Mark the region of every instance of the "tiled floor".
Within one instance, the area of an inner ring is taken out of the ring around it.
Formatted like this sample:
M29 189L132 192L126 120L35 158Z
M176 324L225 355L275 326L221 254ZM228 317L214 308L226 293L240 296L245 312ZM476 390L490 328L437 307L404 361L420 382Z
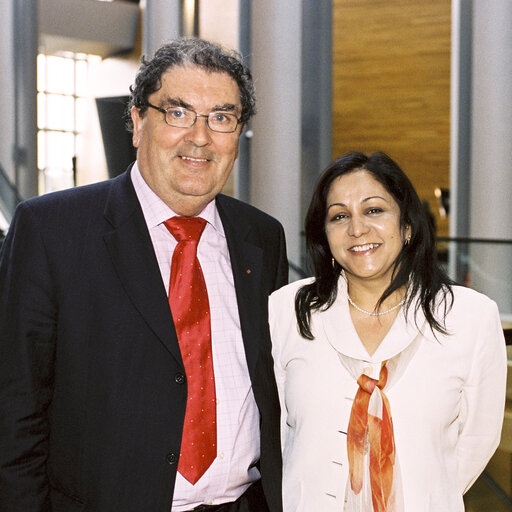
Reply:
M506 498L502 499L499 495L499 489L497 494L487 479L483 475L475 483L472 487L466 494L464 498L466 512L508 512L512 511L512 506L506 503Z

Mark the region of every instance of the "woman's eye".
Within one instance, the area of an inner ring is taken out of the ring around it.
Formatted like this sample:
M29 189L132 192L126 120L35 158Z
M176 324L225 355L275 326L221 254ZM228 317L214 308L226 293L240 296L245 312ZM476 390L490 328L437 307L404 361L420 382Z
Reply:
M347 216L347 215L343 213L339 213L331 217L331 221L336 221L343 220L348 217Z
M371 208L366 212L369 214L375 214L382 213L382 208L374 207L375 208Z

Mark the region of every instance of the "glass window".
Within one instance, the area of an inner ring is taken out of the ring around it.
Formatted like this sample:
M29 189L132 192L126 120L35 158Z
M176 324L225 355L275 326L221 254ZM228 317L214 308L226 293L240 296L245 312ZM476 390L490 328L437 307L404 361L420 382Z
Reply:
M69 58L64 58L56 56L48 56L46 59L46 82L45 86L46 92L62 93L65 94L74 92L74 60Z
M75 80L76 94L79 96L85 96L87 91L88 81L87 72L88 64L87 60L77 60L75 64Z
M75 155L75 135L71 132L48 131L46 138L47 151L46 168L58 169L64 172L73 170L73 158Z
M38 91L42 91L45 90L46 79L46 75L45 56L40 54L37 58L37 87Z
M74 131L75 127L75 98L71 96L49 94L46 96L47 104L47 117L48 119L46 127L50 129L68 131Z
M75 130L79 133L83 133L85 130L87 119L87 106L90 105L92 100L88 100L84 98L77 98L75 102L76 107L75 116ZM93 102L92 104L94 107L95 105Z
M42 129L46 128L46 95L43 93L37 93L37 119L38 129Z
M40 54L37 61L38 65L38 163L40 179L39 187L40 193L71 187L75 184L76 150L79 136L85 127L87 100L88 60L90 56L83 54L71 54L67 52L61 55L48 55Z
M38 130L38 147L37 151L38 155L38 167L40 171L45 168L46 162L46 137L47 133L43 130Z

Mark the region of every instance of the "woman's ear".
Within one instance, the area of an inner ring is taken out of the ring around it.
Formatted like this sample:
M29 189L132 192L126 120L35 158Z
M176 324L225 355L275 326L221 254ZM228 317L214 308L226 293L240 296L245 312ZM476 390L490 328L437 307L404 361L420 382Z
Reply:
M410 242L412 234L412 230L410 225L407 225L404 230L404 245L408 245Z

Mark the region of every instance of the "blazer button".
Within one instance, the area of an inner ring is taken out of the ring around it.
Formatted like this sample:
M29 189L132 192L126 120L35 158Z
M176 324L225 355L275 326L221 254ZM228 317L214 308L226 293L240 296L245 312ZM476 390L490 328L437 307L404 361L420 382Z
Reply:
M169 453L166 457L166 462L167 460L168 464L173 465L177 463L178 461L178 457L177 455L173 453Z
M184 374L180 373L176 373L175 376L175 382L179 384L181 384L185 383L185 378Z

